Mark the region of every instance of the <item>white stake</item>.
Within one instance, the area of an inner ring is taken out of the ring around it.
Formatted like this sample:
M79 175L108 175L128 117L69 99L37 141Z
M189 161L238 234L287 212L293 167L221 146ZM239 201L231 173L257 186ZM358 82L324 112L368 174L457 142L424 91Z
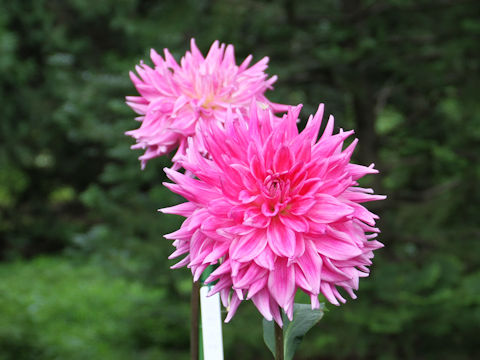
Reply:
M218 293L217 293L209 297L206 296L209 291L209 286L201 286L200 291L201 319L204 360L223 360L223 350L222 329L222 325L220 309L220 298Z

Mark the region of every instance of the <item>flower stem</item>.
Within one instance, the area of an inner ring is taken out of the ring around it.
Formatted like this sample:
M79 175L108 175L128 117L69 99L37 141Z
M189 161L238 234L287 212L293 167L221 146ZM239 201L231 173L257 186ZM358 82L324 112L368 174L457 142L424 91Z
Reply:
M275 338L275 360L284 360L283 330L274 320Z
M199 300L200 296L199 294L200 284L198 281L193 283L192 287L191 300L191 316L190 339L190 346L191 360L199 360L199 330L200 332L199 325Z

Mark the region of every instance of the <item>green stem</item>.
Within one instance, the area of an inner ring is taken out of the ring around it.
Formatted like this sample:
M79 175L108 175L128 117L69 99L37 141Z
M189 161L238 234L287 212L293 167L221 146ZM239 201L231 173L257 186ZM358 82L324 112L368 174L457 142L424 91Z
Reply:
M275 340L275 360L284 360L284 349L283 330L274 320Z

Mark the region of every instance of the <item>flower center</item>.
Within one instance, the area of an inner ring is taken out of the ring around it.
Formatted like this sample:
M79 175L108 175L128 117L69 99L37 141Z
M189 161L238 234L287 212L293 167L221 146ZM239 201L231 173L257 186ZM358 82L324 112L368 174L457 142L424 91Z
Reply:
M267 186L268 192L271 197L276 197L279 195L281 195L281 192L283 187L283 183L278 179L275 179L268 181Z
M264 181L264 187L263 192L266 197L273 202L278 203L282 203L288 198L288 194L290 186L290 181L285 181L280 174L273 174L267 176Z
M211 104L215 99L215 94L211 93L210 93L207 97L202 105L202 107L208 109L212 107Z
M218 103L227 103L232 101L231 96L236 87L234 79L230 73L218 69L212 73L208 72L202 75L198 75L193 79L192 88L191 87L192 92L191 97L201 101L200 109L213 110L219 107Z

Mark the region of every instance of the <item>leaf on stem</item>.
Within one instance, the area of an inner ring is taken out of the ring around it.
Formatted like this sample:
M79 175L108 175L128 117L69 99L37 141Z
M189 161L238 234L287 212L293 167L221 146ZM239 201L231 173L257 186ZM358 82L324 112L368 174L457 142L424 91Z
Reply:
M322 302L319 309L312 310L310 304L301 304L295 303L294 308L293 320L289 321L287 317L283 314L284 354L286 360L292 360L296 350L306 334L314 325L318 323L323 316L324 312L324 305ZM263 337L265 343L275 357L275 345L274 322L263 319Z

